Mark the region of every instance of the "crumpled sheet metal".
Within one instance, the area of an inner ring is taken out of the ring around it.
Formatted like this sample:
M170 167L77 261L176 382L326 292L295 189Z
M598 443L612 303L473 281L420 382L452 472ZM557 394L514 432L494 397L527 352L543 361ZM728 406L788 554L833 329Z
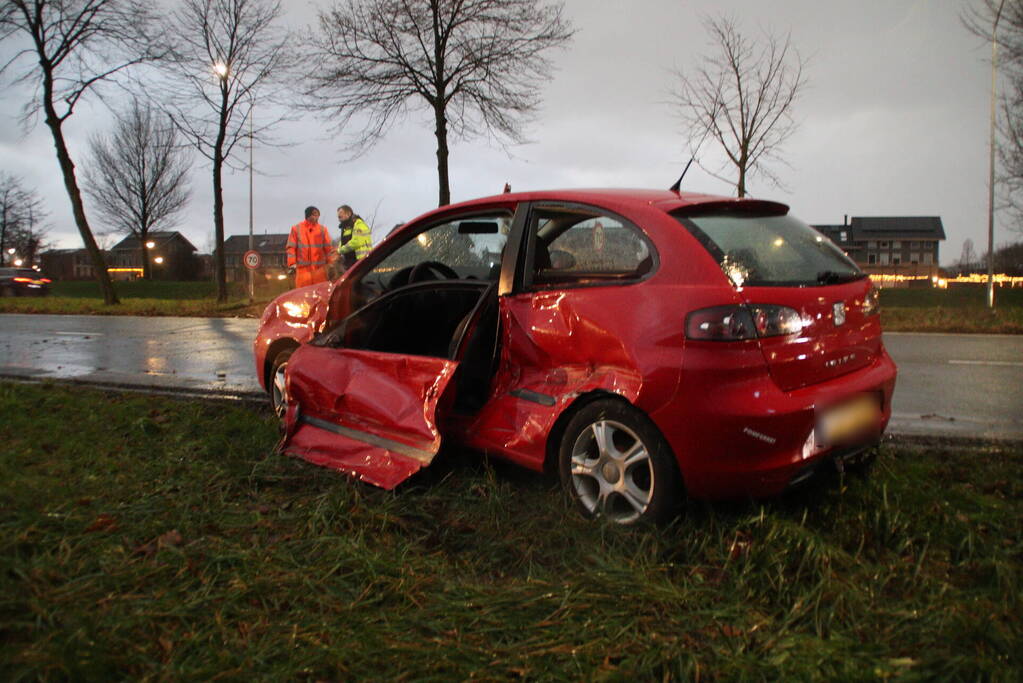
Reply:
M639 318L643 312L628 296L603 288L573 290L571 297L560 291L511 297L502 301L501 373L495 378L492 398L481 410L476 421L465 432L465 444L486 451L496 451L522 465L536 469L543 468L549 434L559 416L581 395L601 391L648 409L668 402L678 388L681 363L681 322ZM530 394L543 396L544 404L527 398Z
M392 488L422 467L429 464L440 448L441 439L435 420L436 408L457 367L457 363L443 359L400 355L347 349L334 349L306 345L299 348L289 361L288 373L289 411L285 421L286 435L280 450L321 465L348 472L378 486Z

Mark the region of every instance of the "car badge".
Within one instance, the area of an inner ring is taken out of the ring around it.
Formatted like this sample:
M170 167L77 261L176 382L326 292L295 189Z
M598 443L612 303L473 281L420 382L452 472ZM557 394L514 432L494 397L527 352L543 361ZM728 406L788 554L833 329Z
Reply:
M846 308L844 302L838 302L833 304L833 316L834 324L836 327L844 324L846 320Z

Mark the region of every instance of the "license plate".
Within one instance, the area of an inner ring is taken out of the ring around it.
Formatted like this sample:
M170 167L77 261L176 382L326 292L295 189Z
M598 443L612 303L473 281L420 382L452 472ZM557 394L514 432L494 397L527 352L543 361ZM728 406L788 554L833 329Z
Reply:
M817 420L816 433L818 445L833 445L851 442L876 431L880 418L881 411L877 396L873 394L862 394L851 400L830 407L822 411Z

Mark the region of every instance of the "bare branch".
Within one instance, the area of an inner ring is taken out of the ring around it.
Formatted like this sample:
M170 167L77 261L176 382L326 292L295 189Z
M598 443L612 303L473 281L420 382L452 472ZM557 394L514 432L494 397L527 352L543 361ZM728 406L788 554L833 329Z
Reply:
M14 58L5 63L0 73L33 86L33 96L25 104L23 122L27 124L40 112L53 138L57 156L77 227L91 259L106 302L111 305L118 302L103 257L87 219L75 170L63 133L63 123L71 116L82 97L90 93L99 94L98 87L130 67L159 58L158 44L147 31L153 25L151 4L142 0L5 0L0 7L0 40L17 44Z
M523 129L539 105L539 84L551 78L552 65L547 55L551 49L566 45L574 32L562 15L562 4L545 4L540 0L355 0L336 4L319 13L313 60L321 67L306 75L307 106L333 121L338 131L351 131L347 150L356 155L369 149L412 108L424 108L433 113L437 146L440 205L450 200L448 177L448 134L463 138L486 134L505 144L523 141Z
M164 62L164 71L168 77L166 111L188 144L212 163L214 206L215 264L219 301L227 300L224 252L224 226L222 180L223 167L244 167L244 161L233 159L235 148L243 140L273 145L269 132L272 127L291 116L265 113L281 109L264 105L289 104L285 96L289 92L295 60L291 36L281 25L282 10L280 0L182 0L163 31L175 39L169 59ZM255 126L253 113L258 99L263 117Z
M148 254L144 246L148 235L153 231L172 228L189 200L187 178L190 168L189 160L178 140L178 133L169 120L154 111L150 105L134 100L126 114L119 115L111 135L93 137L90 143L90 157L84 184L87 195L110 228L108 232L135 236L141 245L144 277L150 276Z
M688 72L676 70L677 86L670 94L684 127L688 145L695 157L700 142L709 135L723 151L727 160L725 165L713 168L699 164L714 177L725 179L725 171L730 169L737 175L726 179L736 186L737 196L746 196L748 178L759 174L775 185L780 185L778 177L766 166L769 161L783 161L780 154L782 145L796 129L797 124L792 117L792 109L806 83L804 71L807 63L792 46L789 36L781 38L766 33L759 44L739 33L734 20L727 18L707 18L705 25L715 51Z
M30 266L35 264L41 251L47 248L46 238L49 228L47 223L48 213L41 198L34 190L26 189L20 178L5 172L0 172L0 266L12 264L13 260L10 250L14 250L14 256L22 261L25 266Z

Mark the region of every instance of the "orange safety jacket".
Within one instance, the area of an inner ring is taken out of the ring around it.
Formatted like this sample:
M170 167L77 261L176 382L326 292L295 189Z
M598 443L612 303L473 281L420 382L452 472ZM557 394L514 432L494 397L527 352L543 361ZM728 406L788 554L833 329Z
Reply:
M320 224L304 220L291 228L286 248L288 267L296 267L296 288L328 280L327 271L328 261L332 253L329 235L326 228Z

